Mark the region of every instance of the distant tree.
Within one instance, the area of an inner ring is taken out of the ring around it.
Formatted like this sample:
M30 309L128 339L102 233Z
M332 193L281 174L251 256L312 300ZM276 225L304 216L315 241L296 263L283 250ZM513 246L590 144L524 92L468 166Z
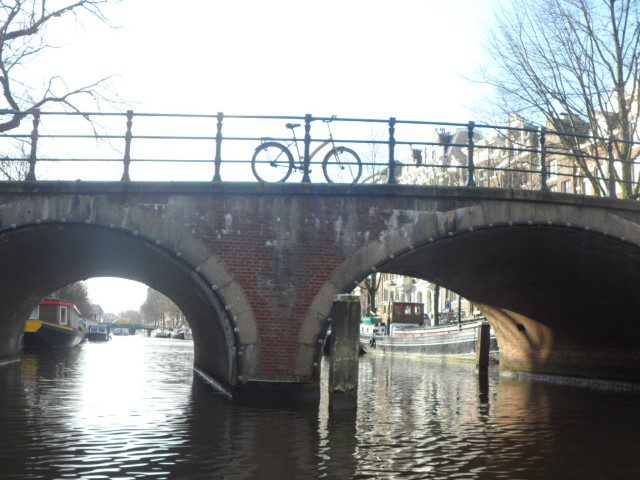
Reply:
M52 298L70 301L76 304L83 317L88 317L92 315L93 309L89 298L87 285L84 281L80 281L68 285L54 292L49 296Z
M119 318L123 318L128 319L133 323L139 323L140 319L140 314L138 310L135 310L131 309L129 310L123 311L119 313Z
M11 180L21 180L26 178L30 164L26 161L15 161L10 159L20 158L20 159L29 157L26 151L26 144L21 143L0 154L0 179Z
M638 140L639 96L640 27L639 2L635 0L514 0L497 13L496 26L489 43L489 51L493 61L482 75L482 80L496 88L495 104L502 115L517 114L530 118L561 132L583 132L602 137L602 140L576 141L570 137L560 137L563 149L574 154L587 153L605 157L607 138L615 137L628 142ZM587 176L596 193L602 195L606 194L606 184L595 177L606 177L608 173L599 161L595 173L591 171L585 158L575 157L575 161L583 174ZM625 196L638 193L638 187L632 187L634 172L630 163L622 163L616 177ZM635 159L640 151L628 143L614 143L616 158L627 161Z
M362 145L363 150L360 152L364 163L361 183L383 183L387 181L388 173L388 167L387 154L384 149L385 145L381 143L387 139L381 133L371 129L370 135L371 139L371 143L367 143Z
M169 328L176 328L186 323L185 317L177 305L167 297L153 289L148 288L147 293L147 299L140 308L140 317L145 324L150 324L162 329Z

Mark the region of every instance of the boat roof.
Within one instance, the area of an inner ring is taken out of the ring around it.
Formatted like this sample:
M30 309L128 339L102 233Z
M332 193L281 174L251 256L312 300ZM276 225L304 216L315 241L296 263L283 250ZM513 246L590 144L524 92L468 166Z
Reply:
M77 312L78 315L80 315L80 312L78 308L74 302L65 300L51 299L44 299L39 302L40 305L61 305L69 307L73 309Z
M400 301L389 301L385 302L381 302L386 304L401 305L423 305L423 303L422 302L418 302Z

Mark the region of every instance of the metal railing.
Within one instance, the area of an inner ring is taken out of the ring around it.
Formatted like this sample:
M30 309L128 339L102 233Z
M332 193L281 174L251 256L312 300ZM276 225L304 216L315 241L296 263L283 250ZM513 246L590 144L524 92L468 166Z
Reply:
M134 113L130 110L124 113L27 111L19 112L0 110L0 115L18 115L24 120L31 119L30 132L23 123L21 128L0 134L0 142L5 142L0 164L23 166L22 179L36 181L36 166L43 163L88 162L122 163L122 182L132 181L131 167L150 163L167 164L204 164L209 170L208 178L216 183L229 178L245 180L251 174L260 180L257 168L283 168L301 172L300 182L335 181L327 173L328 168L357 171L358 175L343 181L397 184L406 183L556 190L571 193L617 196L637 196L640 186L640 168L635 160L640 150L640 143L595 136L584 133L553 130L542 127L408 120L393 118L384 119L299 116ZM276 160L258 158L268 142L284 156ZM171 122L158 130L145 133L145 122ZM68 152L69 145L77 145L93 139L91 148L82 147L75 153ZM205 154L200 158L192 158L183 151L202 151L203 143ZM317 147L324 147L326 154L323 160L316 160ZM178 145L181 153L171 154L166 142ZM314 127L321 121L327 125L327 133ZM298 126L305 132L299 139L294 133ZM292 136L285 136L285 122L300 122L286 125ZM317 173L319 166L325 174L322 180ZM161 147L149 147L150 143L162 143ZM338 156L352 152L341 161Z

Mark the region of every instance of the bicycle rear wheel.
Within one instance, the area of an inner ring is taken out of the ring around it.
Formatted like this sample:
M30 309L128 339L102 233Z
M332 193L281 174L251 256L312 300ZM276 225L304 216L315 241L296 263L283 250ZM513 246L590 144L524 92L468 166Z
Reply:
M294 159L291 153L287 147L277 142L265 142L256 148L255 152L252 158L251 165L254 176L261 182L285 182L290 175L292 171Z
M324 175L328 183L357 183L362 173L362 164L360 159L355 151L347 147L339 146L328 152L323 161L322 166Z

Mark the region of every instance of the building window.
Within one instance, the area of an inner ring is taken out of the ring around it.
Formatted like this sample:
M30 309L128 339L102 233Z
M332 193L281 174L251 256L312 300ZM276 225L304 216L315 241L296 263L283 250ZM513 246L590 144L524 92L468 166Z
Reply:
M549 169L548 167L549 172L549 176L556 176L558 172L558 165L557 160L553 160L549 162Z
M68 309L66 306L62 306L61 305L59 313L60 312L59 324L62 325L68 325Z
M565 181L561 182L561 192L564 193L569 193L570 185L569 179Z

